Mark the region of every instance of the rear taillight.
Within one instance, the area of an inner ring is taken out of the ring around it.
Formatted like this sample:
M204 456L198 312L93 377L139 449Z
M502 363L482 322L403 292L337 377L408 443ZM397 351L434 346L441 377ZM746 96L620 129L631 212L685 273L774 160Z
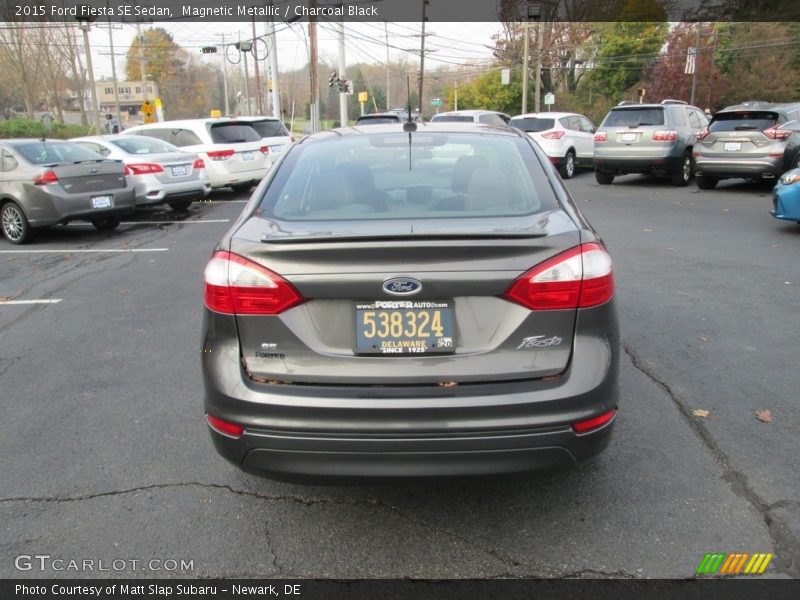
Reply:
M763 130L763 134L769 138L775 140L784 140L788 138L793 132L789 130L783 130L773 127Z
M557 140L564 136L566 132L562 130L560 131L553 131L541 134L541 137L547 139L553 139Z
M587 243L570 249L534 267L515 280L502 297L533 310L561 310L591 307L601 305L612 298L614 291L614 284L610 256L599 243Z
M610 410L598 416L585 420L574 423L572 426L573 431L579 434L586 433L599 428L605 425L614 419L617 411L615 410Z
M219 161L226 160L230 158L234 155L235 152L234 149L210 151L206 153L209 159L213 161Z
M708 128L707 127L695 133L695 136L697 140L701 141L707 138L710 134L710 132Z
M269 148L270 147L265 145L260 147L260 151L264 154L268 154L270 150Z
M163 167L161 165L152 163L135 163L126 165L129 175L136 175L160 173L164 171Z
M218 313L242 315L275 315L306 301L289 282L270 270L244 257L225 251L218 251L212 257L205 269L205 282L204 299L206 307Z
M607 141L607 132L603 131L599 131L595 133L594 137L594 141L597 142L603 142Z
M193 169L204 169L205 167L204 161L199 158L194 161L193 165Z
M653 141L676 141L678 137L677 131L673 130L658 130L654 131L652 137Z
M56 175L51 169L42 173L33 180L34 185L50 185L58 183L58 179Z
M241 436L244 430L242 425L231 423L210 415L206 415L208 425L214 430L224 435L237 438Z

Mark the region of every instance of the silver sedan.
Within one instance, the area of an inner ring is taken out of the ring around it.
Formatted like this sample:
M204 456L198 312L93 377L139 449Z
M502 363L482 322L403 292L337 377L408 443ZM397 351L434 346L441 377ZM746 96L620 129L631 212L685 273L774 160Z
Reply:
M136 202L137 206L167 203L174 210L186 210L194 200L202 199L209 194L211 188L203 161L197 154L184 151L168 143L151 137L124 135L106 135L75 138L71 140L109 159L121 160L126 166L129 179L135 190Z

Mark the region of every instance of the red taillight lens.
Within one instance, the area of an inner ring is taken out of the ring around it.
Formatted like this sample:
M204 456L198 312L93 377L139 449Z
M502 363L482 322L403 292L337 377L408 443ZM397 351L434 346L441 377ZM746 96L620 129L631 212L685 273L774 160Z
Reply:
M205 270L205 283L204 298L206 307L213 311L225 314L248 315L275 315L306 301L289 282L270 270L244 257L225 251L218 251L212 257Z
M607 132L601 131L599 131L595 133L594 137L594 141L597 142L603 142L607 141Z
M673 130L659 130L654 132L652 137L653 141L676 141L678 136L677 131Z
M194 161L193 166L194 169L204 169L205 167L204 161L199 158Z
M502 297L533 310L561 310L592 307L605 303L613 297L614 285L611 267L611 258L602 246L596 243L586 243L568 250L534 267L515 280Z
M617 410L611 410L596 417L582 421L577 422L572 425L572 428L575 433L582 434L599 428L610 422L615 417Z
M56 175L52 170L49 170L44 172L38 176L34 179L33 183L37 185L50 185L58 183L58 179Z
M269 148L270 147L265 145L260 147L260 151L264 154L268 154L270 150Z
M213 161L217 161L226 160L233 156L235 152L232 148L227 150L210 151L206 153L209 159Z
M221 434L237 438L241 436L245 428L241 425L227 422L211 415L206 415L207 422L210 427Z
M138 175L147 174L162 173L164 170L161 165L152 163L135 163L131 164L126 165L130 175Z
M710 134L710 130L706 127L695 134L696 139L700 141L701 141L707 138Z
M540 137L547 139L553 139L557 140L564 136L567 133L564 131L550 131L552 132L543 133Z
M775 140L784 140L788 138L793 132L789 130L782 130L775 127L770 128L766 129L762 132L769 138Z

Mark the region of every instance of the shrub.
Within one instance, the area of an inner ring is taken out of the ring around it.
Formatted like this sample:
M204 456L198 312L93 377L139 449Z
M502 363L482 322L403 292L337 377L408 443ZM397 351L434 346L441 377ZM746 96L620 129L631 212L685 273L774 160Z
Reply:
M33 120L22 118L16 118L9 120L0 120L0 138L40 138L45 137L61 139L67 139L80 136L88 135L91 129L87 126L72 124L66 124L53 121L50 132L47 131L43 122L38 120Z

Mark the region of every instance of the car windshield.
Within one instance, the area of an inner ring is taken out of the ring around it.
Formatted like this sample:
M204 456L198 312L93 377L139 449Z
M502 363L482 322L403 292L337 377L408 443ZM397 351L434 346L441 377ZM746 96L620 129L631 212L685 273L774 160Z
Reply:
M88 161L105 159L102 156L75 143L43 141L35 141L15 143L10 145L29 163L37 165L45 164Z
M432 121L439 122L474 122L474 116L458 115L437 115L432 118Z
M157 139L143 136L132 136L121 139L114 139L109 142L129 154L136 155L160 154L161 153L180 152L180 149L172 145Z
M734 113L719 113L714 116L709 126L709 131L713 132L724 131L762 131L776 125L778 118L778 114L771 112L738 112Z
M236 122L224 122L210 125L210 133L213 143L232 143L255 142L260 141L262 137L249 123L245 124Z
M526 132L542 132L553 128L556 120L552 118L528 118L524 117L522 118L512 118L509 124L512 127L518 128Z
M664 125L664 112L663 108L657 107L649 108L624 108L611 110L602 125L610 128L610 126L633 127L652 125Z
M250 123L255 130L259 133L262 138L273 137L282 137L289 136L289 134L282 122L275 120L265 120L261 121L255 121Z
M545 171L528 142L519 137L455 133L418 132L414 134L398 133L361 135L307 143L296 146L281 165L262 202L262 214L285 221L319 221L397 219L440 219L450 217L503 217L525 215L553 209L558 205Z
M401 121L401 117L398 115L379 115L371 116L367 115L365 116L359 117L356 124L358 125L371 124L382 124L397 123Z

